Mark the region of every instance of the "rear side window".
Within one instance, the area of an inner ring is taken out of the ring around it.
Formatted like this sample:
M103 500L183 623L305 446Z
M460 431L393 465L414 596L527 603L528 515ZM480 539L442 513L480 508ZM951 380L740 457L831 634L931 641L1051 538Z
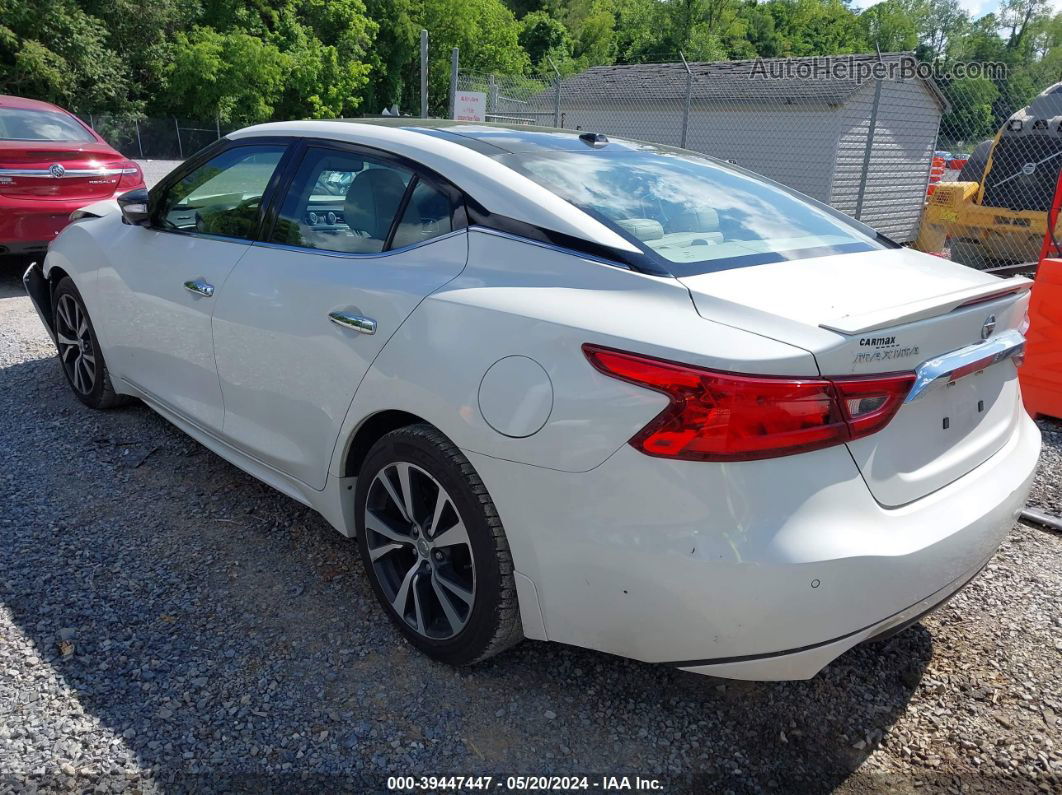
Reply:
M417 244L452 231L453 204L446 194L408 168L381 157L311 146L306 152L281 208L269 241L298 247L350 254L373 254Z
M416 244L449 233L452 229L453 206L450 200L444 193L419 177L401 219L396 229L391 248L399 248Z
M16 108L0 108L0 140L17 141L52 141L95 142L96 138L74 118L61 112Z
M343 253L373 254L382 251L413 175L412 171L383 161L353 153L312 147L307 151L282 206L270 240L282 244Z
M165 230L191 232L251 240L257 232L262 200L270 180L285 151L284 145L252 145L231 148L189 172L161 195L155 217L157 226Z
M663 262L668 271L679 276L742 266L883 248L870 230L784 188L688 153L627 148L612 144L606 149L584 152L553 152L510 156L502 161L638 242L646 253Z

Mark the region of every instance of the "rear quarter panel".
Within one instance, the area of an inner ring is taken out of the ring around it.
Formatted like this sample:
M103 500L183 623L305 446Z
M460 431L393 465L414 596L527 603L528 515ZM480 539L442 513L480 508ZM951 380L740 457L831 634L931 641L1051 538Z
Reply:
M599 465L668 404L663 395L601 375L586 360L580 347L588 342L706 366L751 373L815 375L814 357L801 349L702 319L694 309L687 290L674 279L646 276L553 248L473 228L469 236L469 264L460 276L427 298L388 342L359 388L347 416L333 457L332 472L341 475L350 438L363 421L378 412L394 408L421 416L447 434L462 449L504 459L567 471L587 471ZM525 356L537 362L549 377L553 404L543 427L522 439L503 435L486 423L480 409L480 384L491 365L508 356Z

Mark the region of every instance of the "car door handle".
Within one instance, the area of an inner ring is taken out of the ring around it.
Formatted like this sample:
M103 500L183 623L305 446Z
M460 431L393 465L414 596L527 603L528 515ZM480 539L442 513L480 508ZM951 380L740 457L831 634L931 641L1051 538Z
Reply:
M202 279L196 279L184 282L184 287L188 290L198 295L206 297L213 297L215 287Z
M339 311L329 312L328 318L334 323L345 328L349 328L364 334L371 335L375 334L377 327L377 322L370 318L346 312Z

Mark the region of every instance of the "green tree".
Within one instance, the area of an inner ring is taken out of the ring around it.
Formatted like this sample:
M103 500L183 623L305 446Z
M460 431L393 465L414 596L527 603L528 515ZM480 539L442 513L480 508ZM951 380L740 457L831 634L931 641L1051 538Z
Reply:
M1000 6L999 17L1001 25L1008 31L1007 40L1007 48L1013 50L1020 49L1025 42L1026 34L1049 16L1051 9L1051 0L1003 0Z
M974 144L982 139L995 133L996 127L993 105L1000 98L1000 92L991 80L983 78L965 78L953 81L945 89L945 93L951 105L951 110L941 119L941 136L953 145L961 143L968 145Z
M914 51L918 44L918 32L916 24L909 11L909 4L901 0L886 0L863 11L859 17L864 36L867 42L881 52Z
M291 67L290 58L259 38L243 32L220 33L212 28L197 27L188 33L181 32L176 35L172 61L166 71L167 89L159 99L172 115L190 118L219 118L222 122L247 123L271 118L281 99L285 81Z
M30 3L13 0L0 0L0 93L11 93L50 101L78 112L101 111L134 111L138 106L130 98L131 82L124 58L109 46L107 28L99 19L87 13L71 0L36 0Z
M451 48L460 48L460 61L463 70L524 76L530 69L530 59L518 42L521 26L512 13L500 0L420 0L413 16L417 27L430 31L429 82L430 113L446 116L448 108ZM403 110L419 109L418 86L411 80L405 89Z
M573 54L581 67L613 63L616 57L617 43L617 10L612 0L574 0L568 7L568 13L563 17L573 39Z
M564 23L543 11L534 11L524 16L520 21L521 27L518 37L519 44L527 54L532 64L541 71L549 68L550 59L556 64L568 65L572 57L573 43L568 30Z
M376 113L401 102L414 77L413 66L418 56L419 27L414 20L414 0L366 0L367 14L378 25L378 31L369 52L368 59L371 69L368 83L364 91L364 108L371 113Z

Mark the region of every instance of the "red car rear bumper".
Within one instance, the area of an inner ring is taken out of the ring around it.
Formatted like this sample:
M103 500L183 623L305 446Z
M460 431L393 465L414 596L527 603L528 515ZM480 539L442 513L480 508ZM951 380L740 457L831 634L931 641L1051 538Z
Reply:
M44 252L49 244L69 221L70 214L77 209L110 197L86 199L56 200L30 199L0 195L0 254L31 254ZM132 188L123 188L113 195L122 193Z

